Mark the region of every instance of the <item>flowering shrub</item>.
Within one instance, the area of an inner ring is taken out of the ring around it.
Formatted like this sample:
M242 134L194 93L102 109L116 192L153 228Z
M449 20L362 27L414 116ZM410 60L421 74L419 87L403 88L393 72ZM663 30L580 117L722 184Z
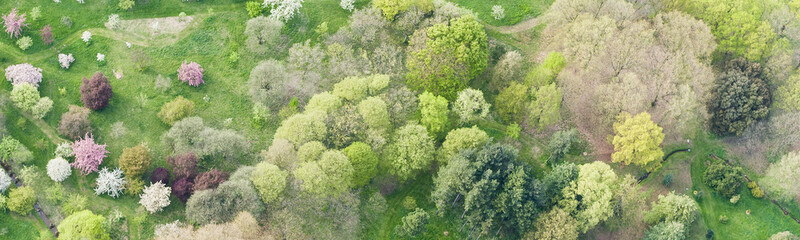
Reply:
M178 77L181 81L186 82L191 86L195 86L196 87L200 85L200 84L204 84L203 75L204 70L197 62L192 62L188 63L184 62L178 71Z
M12 83L12 85L16 85L22 83L29 83L37 87L42 80L42 69L35 67L28 63L19 64L8 66L5 70L5 75L6 79Z
M60 156L56 158L49 161L47 165L47 174L53 181L57 182L61 182L68 178L71 174L71 168L68 162Z
M75 156L75 161L70 165L81 170L82 175L87 175L92 172L96 172L98 170L98 166L102 163L108 152L106 149L106 145L102 145L96 144L91 134L87 133L83 139L80 139L74 142L71 146L73 153L68 156Z
M4 21L5 29L6 32L9 33L12 38L18 38L21 34L22 27L26 27L29 25L24 21L26 21L25 14L19 15L17 9L15 8L7 15L2 17Z
M139 203L144 206L147 211L151 213L155 213L160 211L171 203L169 197L171 191L170 187L165 186L165 184L161 182L156 182L147 187L143 190L143 194L140 195L140 199Z
M95 190L96 195L107 194L114 198L118 197L125 187L124 187L127 182L124 177L122 171L118 168L110 172L107 168L103 168L103 169L99 171L99 175L96 181L98 187Z
M59 54L58 56L58 60L60 64L61 67L68 70L72 62L76 61L71 53L69 54Z

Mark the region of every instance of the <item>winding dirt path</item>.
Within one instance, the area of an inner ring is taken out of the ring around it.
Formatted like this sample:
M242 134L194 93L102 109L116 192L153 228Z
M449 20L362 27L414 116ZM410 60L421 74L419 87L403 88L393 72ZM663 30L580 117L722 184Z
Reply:
M511 34L526 31L536 27L537 26L542 23L542 19L541 15L536 17L532 18L510 26L500 26L486 25L487 28L504 34Z

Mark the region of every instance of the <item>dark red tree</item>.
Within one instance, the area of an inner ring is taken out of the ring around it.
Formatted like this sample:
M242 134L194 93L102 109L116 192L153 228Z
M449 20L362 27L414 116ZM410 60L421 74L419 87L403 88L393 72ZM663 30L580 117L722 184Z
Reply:
M197 191L216 188L220 184L228 179L228 173L215 169L209 170L211 171L200 173L195 179L194 184L194 190Z
M84 77L82 83L80 87L81 95L81 100L87 108L95 110L99 110L105 108L108 104L109 99L113 96L112 88L109 81L102 73L98 72L89 79Z
M40 35L42 39L43 42L47 45L49 45L53 43L54 39L51 26L48 24L49 25L45 25L40 31Z
M159 181L166 185L169 185L170 174L168 170L164 168L160 167L159 167L154 170L150 176L150 182L153 183L159 182Z
M197 174L197 166L198 160L194 154L190 153L180 155L173 157L168 157L166 161L173 166L173 173L176 179L183 178L188 178L193 179Z
M172 186L172 191L175 196L181 201L185 203L192 194L193 192L193 185L192 181L188 178L181 178L173 183Z

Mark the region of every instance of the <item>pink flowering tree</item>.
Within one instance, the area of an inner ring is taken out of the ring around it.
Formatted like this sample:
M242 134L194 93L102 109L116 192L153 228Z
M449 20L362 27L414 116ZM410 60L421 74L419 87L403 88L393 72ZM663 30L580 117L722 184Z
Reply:
M82 175L86 175L98 171L98 167L109 152L106 149L106 145L100 145L95 143L93 136L87 133L84 138L76 141L71 145L73 152L70 156L75 156L75 161L71 165L76 168L81 170Z
M26 27L29 25L24 21L26 21L25 14L19 15L17 9L15 8L7 15L2 17L4 21L5 29L6 32L9 33L12 38L18 38L21 34L22 27Z
M27 63L18 64L9 66L5 69L5 78L13 84L11 85L15 85L23 83L28 83L38 87L43 78L42 73L42 69L35 67Z
M49 25L45 25L40 31L40 35L44 44L49 45L53 43L54 39L51 26L48 24Z
M200 84L204 84L203 75L204 70L199 63L193 62L188 63L184 62L178 71L178 77L181 81L186 82L191 86L195 86L196 87L200 85Z

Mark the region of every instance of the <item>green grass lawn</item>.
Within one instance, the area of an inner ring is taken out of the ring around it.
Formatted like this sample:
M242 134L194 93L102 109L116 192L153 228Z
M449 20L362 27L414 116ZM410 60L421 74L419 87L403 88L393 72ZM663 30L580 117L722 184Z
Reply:
M526 0L522 1L518 0L495 0L491 1L487 0L449 0L471 10L477 14L481 20L488 24L498 26L513 25L529 18L538 16L545 12L554 0ZM499 4L504 10L505 18L498 20L492 16L492 7Z

